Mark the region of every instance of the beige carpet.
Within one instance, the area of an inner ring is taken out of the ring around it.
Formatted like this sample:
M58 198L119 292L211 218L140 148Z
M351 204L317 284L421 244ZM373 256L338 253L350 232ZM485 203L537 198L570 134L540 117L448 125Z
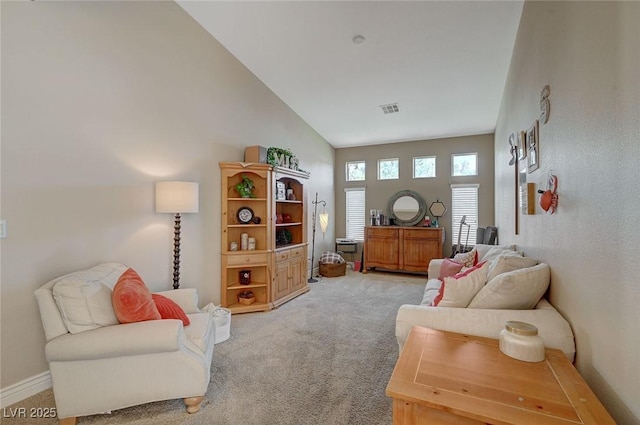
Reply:
M398 351L394 333L396 311L401 304L419 304L427 278L400 274L373 273L363 274L349 271L345 277L324 279L311 285L311 291L270 312L232 316L231 338L214 349L211 383L200 411L192 416L186 413L181 400L157 402L115 411L109 415L98 415L79 418L79 424L166 424L267 425L272 424L321 425L360 424L392 424L392 403L385 393L385 388L397 359ZM54 407L53 396L50 389L11 407ZM14 420L3 417L2 424L56 424L55 420Z

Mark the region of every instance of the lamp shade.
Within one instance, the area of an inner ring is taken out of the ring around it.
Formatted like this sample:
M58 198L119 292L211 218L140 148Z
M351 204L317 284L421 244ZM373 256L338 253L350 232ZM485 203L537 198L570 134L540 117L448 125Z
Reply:
M329 218L328 213L324 212L319 214L319 220L321 229L323 234L326 232L328 225L328 220Z
M156 182L155 187L155 210L159 213L197 213L199 210L199 184L194 182Z

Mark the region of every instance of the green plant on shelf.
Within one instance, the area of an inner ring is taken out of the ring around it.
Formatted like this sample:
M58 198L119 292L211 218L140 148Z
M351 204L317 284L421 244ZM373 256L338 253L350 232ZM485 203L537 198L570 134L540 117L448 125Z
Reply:
M235 188L242 198L254 198L257 196L253 192L255 186L252 180L243 173L241 182L236 184Z

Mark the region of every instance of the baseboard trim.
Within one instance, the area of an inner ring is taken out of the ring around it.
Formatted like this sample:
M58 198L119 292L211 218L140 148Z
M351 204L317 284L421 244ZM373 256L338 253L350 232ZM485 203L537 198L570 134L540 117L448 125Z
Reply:
M50 372L48 371L31 377L10 386L6 388L0 389L0 408L4 408L21 401L36 394L52 387L52 382Z

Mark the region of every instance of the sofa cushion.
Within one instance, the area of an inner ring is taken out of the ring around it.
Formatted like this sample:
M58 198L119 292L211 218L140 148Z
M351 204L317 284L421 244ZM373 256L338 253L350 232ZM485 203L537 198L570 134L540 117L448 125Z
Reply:
M438 278L441 282L445 277L453 276L459 273L464 266L464 264L458 263L449 259L445 259L442 264L440 268L440 272Z
M489 267L487 279L488 282L500 274L520 269L535 266L538 262L536 259L528 257L524 257L515 251L509 251L509 253L504 253L496 257L489 262Z
M420 304L423 305L432 306L435 298L438 294L442 284L442 280L436 279L429 279L427 282L424 293L423 298Z
M184 310L174 301L162 295L158 294L152 294L152 298L159 312L162 319L177 319L182 320L184 326L190 326L190 321Z
M535 266L516 270L498 275L486 284L469 303L468 308L483 309L532 309L542 297L548 288L550 277L550 271L548 265L543 262Z
M129 268L121 275L112 292L112 298L113 308L120 323L130 323L148 320L160 320L161 316L154 302L151 294L141 278L135 270Z
M121 274L127 269L126 265L118 263L103 263L89 269L75 272L59 278L52 288L52 294L64 323L68 331L73 334L105 326L114 325L119 323L112 306L111 297L112 289Z
M464 272L451 277L445 277L439 292L433 303L434 306L445 307L466 307L480 289L485 285L487 276L488 266L488 262L482 262Z

